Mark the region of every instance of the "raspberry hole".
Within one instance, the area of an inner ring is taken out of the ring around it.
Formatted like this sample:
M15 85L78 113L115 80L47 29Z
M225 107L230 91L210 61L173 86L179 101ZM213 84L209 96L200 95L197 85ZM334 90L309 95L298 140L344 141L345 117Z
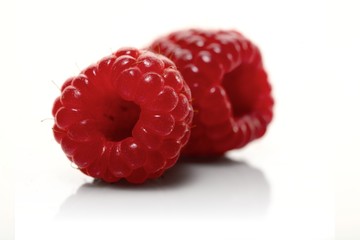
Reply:
M137 122L139 118L140 112L140 107L133 102L124 100L118 97L111 97L107 96L106 99L102 98L102 102L100 99L93 99L95 100L93 104L89 105L89 112L93 113L98 129L104 136L108 141L117 142L132 136L132 130Z
M256 87L259 85L254 82L256 79L257 69L249 64L244 64L230 72L226 74L225 73L222 84L226 92L233 107L232 111L235 118L239 118L253 111L254 106L258 98L257 93L261 91Z

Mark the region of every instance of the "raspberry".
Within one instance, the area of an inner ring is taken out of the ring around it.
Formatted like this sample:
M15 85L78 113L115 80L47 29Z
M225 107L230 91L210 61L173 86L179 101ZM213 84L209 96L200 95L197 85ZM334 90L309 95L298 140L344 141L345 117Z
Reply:
M164 171L175 164L183 147L188 141L190 134L190 126L193 114L192 106L189 102L191 97L190 91L173 62L161 55L157 55L151 52L127 48L118 51L83 70L79 75L68 79L61 88L61 96L56 99L52 111L55 121L53 132L56 139L69 159L78 166L79 170L88 175L109 182L115 182L123 178L132 183L142 183L147 179L156 178L162 175Z
M271 89L266 72L263 66L260 51L256 46L237 31L211 31L192 29L171 33L154 41L149 48L152 51L163 54L174 61L192 91L194 113L193 128L189 143L184 150L184 155L203 156L220 155L229 150L242 147L251 141L264 135L268 125L272 121L274 100L271 95Z

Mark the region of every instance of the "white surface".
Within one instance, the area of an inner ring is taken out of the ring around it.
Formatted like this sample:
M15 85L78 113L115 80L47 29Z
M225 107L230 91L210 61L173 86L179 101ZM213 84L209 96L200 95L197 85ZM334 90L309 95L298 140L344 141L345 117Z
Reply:
M10 182L11 161L15 161L16 198L15 205L15 232L17 240L70 239L131 239L136 237L150 239L257 239L328 240L337 239L360 239L359 228L359 151L360 117L358 105L360 101L359 70L359 7L356 1L214 1L210 4L203 1L175 2L159 1L56 1L16 1L17 15L6 13L11 19L2 21L10 33L16 26L16 42L6 40L2 48L9 50L8 46L16 45L16 58L6 58L2 63L14 62L4 72L9 75L2 80L1 107L5 112L1 121L1 145L6 147L1 162L1 183ZM275 118L266 137L241 150L229 153L228 160L221 163L183 163L170 170L162 179L141 186L115 185L109 186L93 181L72 168L51 135L52 120L50 112L53 101L59 93L54 83L59 86L68 77L77 73L83 68L122 46L143 47L160 34L190 26L238 29L257 43L261 48L274 90L276 101ZM11 239L11 197L1 197L1 204L6 222L0 233L0 240ZM6 184L5 196L10 196L11 185Z

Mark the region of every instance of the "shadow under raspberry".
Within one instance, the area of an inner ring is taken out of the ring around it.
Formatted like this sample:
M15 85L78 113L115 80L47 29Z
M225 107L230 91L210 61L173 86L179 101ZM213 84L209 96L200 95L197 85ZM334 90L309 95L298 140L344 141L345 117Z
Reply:
M131 185L125 182L121 182L114 184L109 184L96 180L91 183L86 183L81 186L74 195L69 196L61 206L57 218L65 220L77 218L82 219L116 219L137 218L148 219L155 218L204 217L242 217L261 216L266 214L270 200L270 187L263 173L245 162L231 159L226 156L213 161L200 161L193 159L186 159L179 162L176 166L165 173L163 177L149 181L142 185Z

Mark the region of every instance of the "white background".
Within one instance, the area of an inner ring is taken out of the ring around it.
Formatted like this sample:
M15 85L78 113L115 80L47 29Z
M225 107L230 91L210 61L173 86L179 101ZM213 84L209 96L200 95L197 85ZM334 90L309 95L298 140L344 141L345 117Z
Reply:
M70 239L280 239L304 240L359 239L359 185L360 83L359 69L360 62L359 5L357 1L225 1L69 1L34 1L1 2L1 98L1 156L0 240L12 239L15 233L17 240ZM260 46L274 89L276 104L274 121L265 137L243 149L229 153L228 159L218 163L181 163L166 173L163 179L151 182L143 186L111 185L96 182L73 169L52 136L51 106L59 91L56 86L60 86L67 77L77 74L83 68L123 46L144 47L160 34L187 27L238 29Z

